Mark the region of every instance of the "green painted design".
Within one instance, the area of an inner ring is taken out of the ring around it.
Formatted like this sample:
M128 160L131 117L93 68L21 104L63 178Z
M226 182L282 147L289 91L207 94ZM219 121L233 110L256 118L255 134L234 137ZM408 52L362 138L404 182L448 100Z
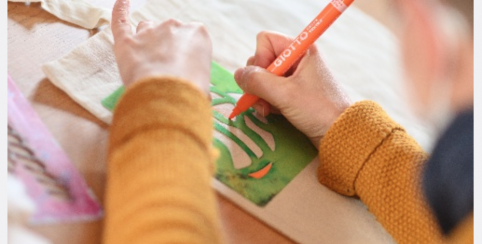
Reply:
M215 129L219 132L223 134L240 146L251 158L255 158L256 156L254 152L242 141L227 129L222 126L218 123L215 123L214 126Z
M107 97L102 100L101 102L103 106L111 111L113 111L115 107L115 106L123 93L124 93L125 89L122 85L121 87L120 87Z
M308 139L282 116L278 115L270 115L266 117L268 124L263 123L252 114L254 110L250 109L237 117L235 121L231 121L214 109L213 116L216 120L214 124L214 129L221 133L241 147L250 158L251 162L249 166L239 169L235 168L230 151L222 141L216 138L213 139L213 144L220 152L220 156L217 161L215 177L229 187L254 203L259 206L265 206L274 197L303 169L316 157L317 151ZM212 106L228 103L234 105L236 101L230 94L242 94L242 90L237 85L232 74L213 61L211 72L211 92L221 97L212 100ZM219 123L238 128L255 142L264 153L259 159L248 146ZM256 126L272 134L275 142L275 148L273 152L263 138L246 125L245 117L250 119ZM123 92L121 88L103 100L102 104L111 111L114 107ZM271 169L264 178L254 179L248 175L263 168L271 162L273 162Z

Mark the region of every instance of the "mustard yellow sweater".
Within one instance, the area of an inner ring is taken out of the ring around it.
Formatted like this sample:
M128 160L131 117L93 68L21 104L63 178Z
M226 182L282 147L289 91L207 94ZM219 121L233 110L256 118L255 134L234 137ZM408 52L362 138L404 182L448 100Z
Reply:
M215 195L210 185L213 173L212 134L212 118L210 104L206 96L188 82L169 77L159 77L140 81L128 88L116 107L110 131L110 138L108 158L108 172L105 205L106 214L104 232L104 243L110 244L187 243L221 243L220 223L217 211Z
M107 186L105 200L106 213L103 239L105 244L142 243L222 243L222 237L214 193L210 185L214 160L211 146L212 140L212 125L210 105L204 94L187 82L173 77L153 77L140 81L128 88L116 107L110 132ZM373 102L362 102L352 106L339 118L321 141L319 176L320 182L341 194L360 197L392 236L400 243L441 243L441 235L419 191L419 174L421 166L426 156L418 145ZM457 240L470 239L473 232L473 219L466 222L455 234Z
M377 219L392 236L396 242L401 244L428 243L473 243L473 217L468 217L451 235L448 239L444 239L435 218L423 196L421 184L421 171L427 157L423 150L412 137L407 134L403 128L392 120L376 103L369 101L363 101L353 105L342 114L327 132L320 143L319 152L320 164L318 170L318 177L320 182L338 193L349 196L357 196L364 202Z

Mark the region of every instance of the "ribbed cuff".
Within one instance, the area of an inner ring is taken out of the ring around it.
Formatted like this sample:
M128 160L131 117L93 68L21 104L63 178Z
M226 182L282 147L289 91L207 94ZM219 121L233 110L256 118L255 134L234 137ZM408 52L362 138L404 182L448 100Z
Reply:
M318 170L318 176L319 182L337 192L344 195L351 196L356 195L355 186L355 182L360 171L371 155L382 142L396 129L404 130L388 116L379 105L371 101L361 101L349 107L335 122L330 128L320 142L319 153L320 164Z

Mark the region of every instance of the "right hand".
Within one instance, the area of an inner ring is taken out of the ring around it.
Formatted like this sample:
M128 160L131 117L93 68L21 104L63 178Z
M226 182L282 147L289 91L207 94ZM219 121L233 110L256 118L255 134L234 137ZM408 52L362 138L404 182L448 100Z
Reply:
M265 69L292 43L295 39L273 32L260 32L257 37L257 44L255 55L248 59L247 66L236 71L234 76L237 83L244 92L255 95L260 98L253 108L259 113L266 117L269 113L281 113L297 128L302 132L318 147L321 139L333 123L350 104L349 98L345 94L326 66L316 46L312 45L300 59L288 72L285 77L276 76Z

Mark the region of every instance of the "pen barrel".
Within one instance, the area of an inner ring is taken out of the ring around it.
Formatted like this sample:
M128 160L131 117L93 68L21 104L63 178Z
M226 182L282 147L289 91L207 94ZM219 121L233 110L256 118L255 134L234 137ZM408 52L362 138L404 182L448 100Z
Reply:
M259 97L256 96L251 94L245 93L238 101L236 105L237 108L242 112L246 111L247 110L259 100Z
M283 51L267 69L270 72L279 76L284 75L290 68L305 52L331 25L354 0L332 0L318 15L295 39L292 44Z

